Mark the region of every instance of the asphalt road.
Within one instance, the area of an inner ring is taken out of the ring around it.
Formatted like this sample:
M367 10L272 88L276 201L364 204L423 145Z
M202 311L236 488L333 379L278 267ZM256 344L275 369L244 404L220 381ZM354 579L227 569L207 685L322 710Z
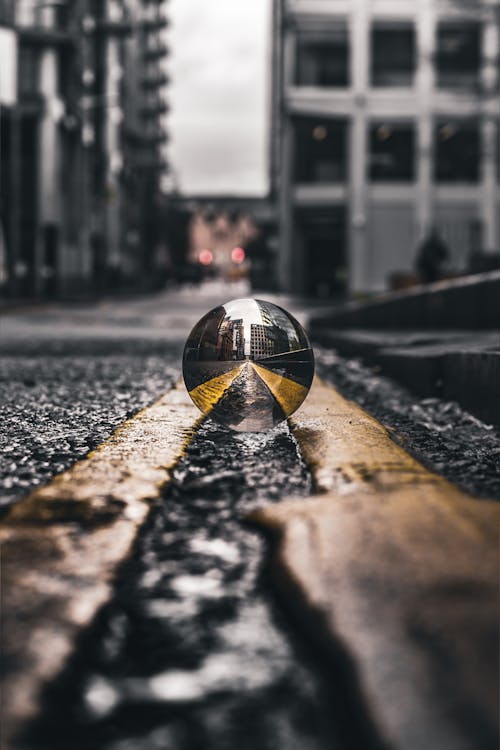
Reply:
M0 400L2 407L0 418L0 507L11 503L69 466L105 440L121 422L168 390L181 375L181 360L184 343L191 328L209 309L229 300L251 294L243 281L228 285L212 282L203 287L189 287L165 292L146 298L103 302L96 305L53 305L16 311L4 315L0 322ZM295 314L304 320L306 308L283 297L275 300L288 308L291 302Z
M266 552L262 536L241 522L245 512L261 501L311 494L311 480L286 423L268 434L239 435L207 422L178 466L163 505L154 511L135 548L133 558L119 576L114 599L97 620L66 671L48 693L41 721L28 729L22 747L122 750L159 747L191 750L195 748L254 747L256 741L264 748L321 750L337 746L336 730L332 724L330 693L273 603L261 574ZM120 423L170 388L180 378L182 349L189 330L202 315L218 303L249 294L242 286L229 289L214 286L171 291L149 299L113 302L98 305L26 310L7 315L2 322L0 385L3 406L0 433L0 481L4 508L69 466L108 437Z
M154 400L180 377L182 348L189 330L205 312L222 301L248 295L249 291L241 282L228 287L213 282L204 288L187 288L162 293L149 298L104 302L97 305L50 306L21 310L4 315L0 322L0 399L2 406L0 417L0 506L11 503L64 469L101 443L125 419ZM314 347L319 372L387 425L410 452L415 452L423 462L475 494L500 497L500 442L498 429L475 418L453 403L414 397L378 371L319 347ZM311 307L283 297L272 299L287 308L302 322L306 322Z
M121 422L165 392L181 374L181 356L186 337L199 318L219 303L250 294L244 283L228 285L212 283L203 288L188 287L159 294L149 298L104 302L97 305L50 306L21 310L4 315L0 323L0 400L2 404L0 419L0 505L7 505L69 466L108 437ZM299 307L296 311L299 316L304 313ZM288 306L286 298L279 301Z
M311 479L286 424L266 435L237 435L208 422L202 427L176 472L163 506L155 511L136 545L134 556L119 578L114 598L82 642L81 649L48 696L44 718L26 743L30 750L64 747L115 750L256 747L290 750L355 747L340 717L335 718L335 676L326 681L304 643L289 628L269 594L262 571L266 549L260 536L241 522L241 516L258 502L311 494ZM10 313L1 320L0 359L0 497L4 507L77 461L109 436L123 420L150 403L180 378L182 346L191 327L208 309L229 299L249 295L245 287L212 287L169 291L148 299L123 300L91 306L48 307ZM320 373L378 417L404 446L429 466L478 495L500 497L498 430L471 417L453 404L417 399L377 373L320 348L315 351ZM285 298L276 300L304 322L308 308ZM183 701L169 699L182 688Z

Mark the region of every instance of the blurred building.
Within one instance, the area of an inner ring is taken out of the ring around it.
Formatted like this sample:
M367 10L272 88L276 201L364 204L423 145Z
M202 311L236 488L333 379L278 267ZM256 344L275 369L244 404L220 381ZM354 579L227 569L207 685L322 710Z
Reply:
M417 245L434 223L451 249L451 264L457 271L464 268L471 250L495 251L499 250L499 129L500 109L499 76L499 0L418 0L407 4L398 0L274 0L274 21L271 156L271 183L280 214L280 285L285 289L326 296L347 290L353 293L384 289L392 272L412 270Z
M45 297L85 294L146 283L156 249L160 182L168 166L164 158L166 101L163 94L168 81L164 65L168 51L163 40L167 21L161 0L0 0L0 25L16 37L14 65L17 69L16 101L2 105L1 212L6 262L6 286L10 296Z
M277 224L275 207L268 197L260 198L234 195L202 196L198 195L179 199L179 205L183 205L191 216L189 228L187 257L191 264L195 264L209 252L211 257L210 266L214 272L230 277L233 273L237 275L243 272L250 277L252 287L264 290L276 288L277 244ZM235 263L232 252L237 248L242 248L245 254L243 262L240 257Z

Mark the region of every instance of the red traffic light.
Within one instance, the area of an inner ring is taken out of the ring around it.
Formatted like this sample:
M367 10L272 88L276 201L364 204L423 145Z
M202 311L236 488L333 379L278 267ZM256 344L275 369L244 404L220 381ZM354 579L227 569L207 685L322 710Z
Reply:
M241 264L245 259L246 255L245 250L241 247L234 247L231 253L231 258L234 263Z
M199 261L202 265L210 265L213 261L213 253L208 249L204 249L202 250L201 250L198 257Z

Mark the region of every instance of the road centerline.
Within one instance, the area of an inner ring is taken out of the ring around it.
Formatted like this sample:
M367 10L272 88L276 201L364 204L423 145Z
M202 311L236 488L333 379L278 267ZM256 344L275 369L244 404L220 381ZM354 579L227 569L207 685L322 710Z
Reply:
M3 654L10 666L3 684L3 740L5 748L24 722L35 714L43 686L58 673L71 653L76 638L110 596L115 571L129 553L139 528L148 514L151 501L157 499L170 478L170 471L193 436L202 417L179 382L176 387L117 428L111 437L84 459L10 508L0 525Z

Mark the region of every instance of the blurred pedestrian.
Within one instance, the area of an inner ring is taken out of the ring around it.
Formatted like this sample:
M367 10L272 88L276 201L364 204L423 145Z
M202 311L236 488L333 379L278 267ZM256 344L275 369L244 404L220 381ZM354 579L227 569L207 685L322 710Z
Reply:
M417 249L416 266L420 279L424 283L430 283L439 280L443 275L443 268L446 262L449 258L449 249L438 233L436 227L432 227Z

